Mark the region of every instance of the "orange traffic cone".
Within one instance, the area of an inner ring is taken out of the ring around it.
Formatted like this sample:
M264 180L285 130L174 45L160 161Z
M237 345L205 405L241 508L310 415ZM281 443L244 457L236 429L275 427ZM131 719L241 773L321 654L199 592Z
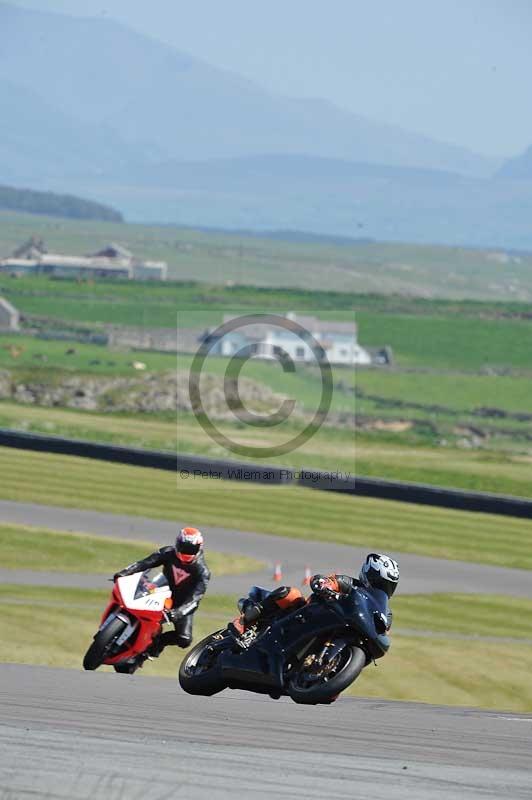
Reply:
M303 586L309 586L312 575L310 567L306 564L304 576L302 583Z
M273 576L273 580L276 582L280 582L282 579L282 573L281 564L280 562L276 562L275 564Z

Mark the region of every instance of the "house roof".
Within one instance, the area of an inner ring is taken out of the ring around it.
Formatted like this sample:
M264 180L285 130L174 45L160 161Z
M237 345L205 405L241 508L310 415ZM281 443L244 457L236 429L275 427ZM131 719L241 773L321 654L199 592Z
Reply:
M323 335L339 334L356 336L357 332L357 327L355 322L343 322L320 320L316 317L303 315L287 314L285 318L287 322L287 330L289 330L289 323L293 321L296 334L300 326L319 338ZM244 329L246 338L261 340L276 326L266 323L257 322L246 325ZM224 315L223 322L228 322L234 319L238 319L240 315Z
M42 254L47 252L47 249L43 240L33 236L13 251L12 255L14 258L27 259L32 259L39 258Z
M294 319L298 324L312 332L327 333L352 334L356 336L357 330L357 326L355 322L345 321L341 321L321 320L313 316L297 315L293 314L290 318Z
M110 243L102 249L90 255L89 257L102 257L124 259L132 260L133 256L132 252L123 246L115 243Z

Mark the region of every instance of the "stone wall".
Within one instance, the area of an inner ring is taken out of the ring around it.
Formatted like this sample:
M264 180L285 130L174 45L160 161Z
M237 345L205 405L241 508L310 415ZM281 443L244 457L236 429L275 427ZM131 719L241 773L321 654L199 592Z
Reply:
M150 328L123 326L106 326L106 332L108 336L108 346L116 348L150 350L166 352L174 352L195 353L200 346L200 336L205 332L205 328L191 328L185 329L171 328Z

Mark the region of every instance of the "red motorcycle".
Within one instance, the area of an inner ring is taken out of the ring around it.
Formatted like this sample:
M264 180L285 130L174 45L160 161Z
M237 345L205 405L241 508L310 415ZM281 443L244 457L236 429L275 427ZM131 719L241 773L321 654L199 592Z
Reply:
M150 577L156 570L153 569L118 578L114 584L110 600L101 618L101 624L83 660L84 670L94 670L103 664L112 665L116 672L131 674L143 664L147 657L147 651L154 639L160 634L163 624L169 621L166 612L172 608L172 594L166 578L160 571L154 577Z

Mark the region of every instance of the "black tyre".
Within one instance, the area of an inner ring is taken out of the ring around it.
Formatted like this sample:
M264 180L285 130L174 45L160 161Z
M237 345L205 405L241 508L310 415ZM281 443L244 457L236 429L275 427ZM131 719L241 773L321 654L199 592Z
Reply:
M111 622L102 630L97 633L83 660L83 666L85 670L96 670L103 662L110 652L114 643L127 625L122 619L116 618Z
M302 667L290 680L287 689L290 696L296 703L305 704L325 704L330 703L358 677L366 663L366 655L362 649L352 645L346 645L334 659L334 663L328 666L330 671L312 671Z
M226 688L217 663L217 654L211 647L215 637L220 637L221 631L212 634L201 641L188 652L181 664L178 675L179 683L183 690L190 694L196 695L211 696Z

